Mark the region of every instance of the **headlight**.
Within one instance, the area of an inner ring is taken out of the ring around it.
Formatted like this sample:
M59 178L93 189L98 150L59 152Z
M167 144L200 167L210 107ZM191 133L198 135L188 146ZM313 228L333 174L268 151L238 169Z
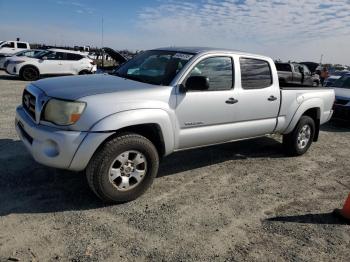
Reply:
M78 102L66 101L55 99L50 99L45 107L44 116L44 120L47 121L51 122L58 125L69 125L73 124L78 121L86 106L86 103L82 102Z
M19 64L25 62L24 60L9 60L9 64Z

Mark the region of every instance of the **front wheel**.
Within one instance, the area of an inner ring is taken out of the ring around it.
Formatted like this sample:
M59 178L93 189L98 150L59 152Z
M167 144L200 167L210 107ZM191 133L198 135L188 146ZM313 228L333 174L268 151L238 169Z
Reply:
M105 202L110 203L120 203L133 200L142 195L151 185L158 171L159 163L159 158L157 150L150 140L137 134L130 133L119 136L105 143L99 151L91 159L86 171L87 178L89 185L96 195Z
M32 66L26 66L20 70L20 78L26 81L35 81L35 80L39 79L40 75L39 71L34 67Z
M314 138L315 130L315 122L311 117L307 116L302 116L299 121L294 130L289 134L283 135L283 145L286 153L293 156L297 156L302 155L307 152L307 151L311 145Z

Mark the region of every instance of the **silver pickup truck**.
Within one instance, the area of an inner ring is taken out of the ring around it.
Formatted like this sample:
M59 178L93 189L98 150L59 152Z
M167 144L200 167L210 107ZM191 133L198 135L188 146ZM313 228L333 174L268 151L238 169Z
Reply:
M283 146L289 155L302 155L307 151L313 141L317 141L320 125L328 121L332 115L332 108L335 97L333 90L324 88L280 88L275 64L271 58L263 56L226 50L203 48L162 48L143 52L123 65L116 71L116 75L95 75L53 78L37 81L28 85L24 91L22 104L17 109L15 124L18 135L36 161L48 166L76 171L86 171L88 183L97 196L103 200L111 203L130 201L141 195L151 184L157 174L160 158L177 151L232 141L253 138L273 133L283 134Z

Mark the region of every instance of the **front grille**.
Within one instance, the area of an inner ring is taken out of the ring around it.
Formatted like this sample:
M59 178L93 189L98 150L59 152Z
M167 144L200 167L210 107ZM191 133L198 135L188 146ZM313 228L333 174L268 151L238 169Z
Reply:
M36 117L35 118L35 113L36 97L26 90L24 90L22 98L22 104L27 113L31 116L34 121L35 121Z
M335 104L343 105L347 105L345 104L349 103L349 100L340 99L336 99L335 102Z

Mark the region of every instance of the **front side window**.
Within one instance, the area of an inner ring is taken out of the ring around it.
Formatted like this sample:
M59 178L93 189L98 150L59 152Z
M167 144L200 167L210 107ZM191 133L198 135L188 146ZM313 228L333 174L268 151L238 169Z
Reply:
M242 87L244 89L260 89L268 87L272 85L272 78L271 69L268 62L264 60L249 58L240 58L241 75Z
M180 71L188 62L193 56L193 54L189 53L178 52L172 51L152 50L150 51L146 51L135 57L123 65L116 71L115 75L129 79L141 82L158 85L169 85L175 77Z
M46 56L47 60L64 60L64 53L60 52L49 51L46 55L43 56Z
M14 42L8 42L1 47L14 48L15 48L15 46Z
M213 57L202 60L193 68L188 77L195 76L203 76L209 78L209 87L208 91L214 91L227 90L232 89L233 85L233 65L232 58L228 57Z

